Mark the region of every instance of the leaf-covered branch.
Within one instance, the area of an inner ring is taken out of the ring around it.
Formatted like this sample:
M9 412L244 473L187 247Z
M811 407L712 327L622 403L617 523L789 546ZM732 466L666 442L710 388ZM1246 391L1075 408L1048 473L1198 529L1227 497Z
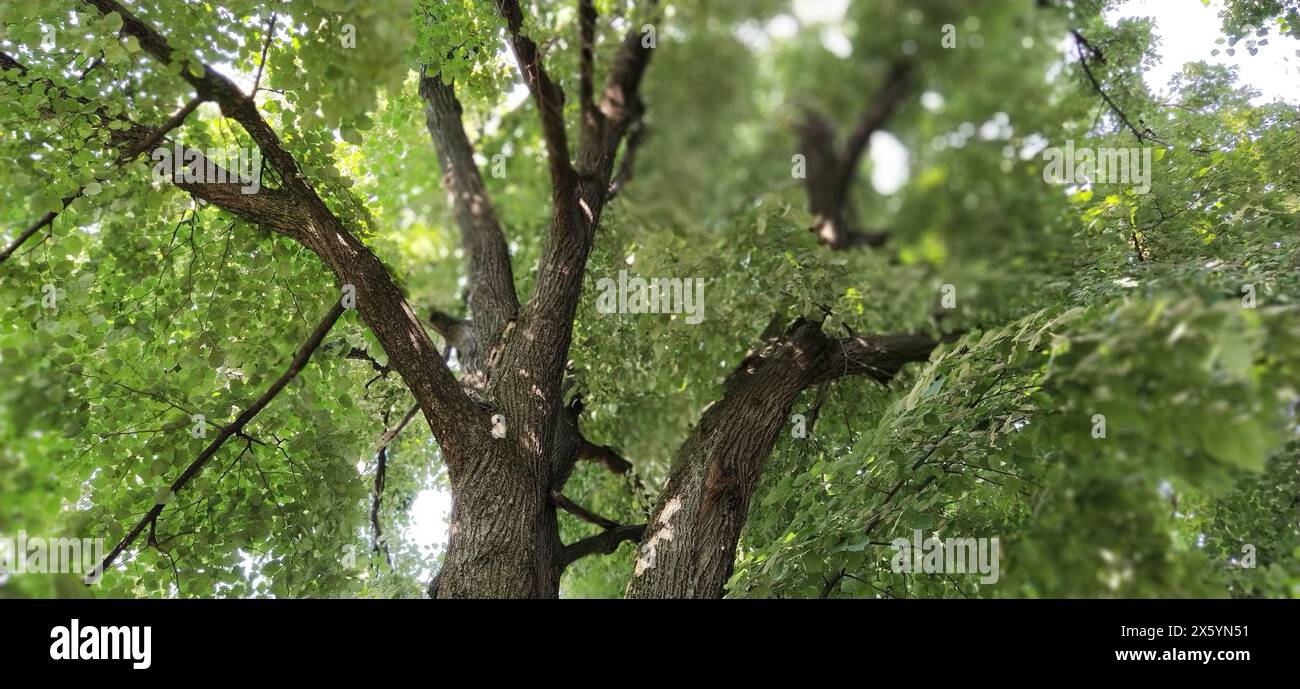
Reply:
M345 310L340 301L330 309L305 342L298 348L285 372L278 378L251 404L242 411L233 422L220 428L220 432L170 485L169 490L172 495L179 493L190 481L200 473L207 463L230 437L240 434L245 426L273 400L301 371ZM125 550L133 544L146 527L152 527L166 506L167 501L158 501L109 552L96 570L96 578L108 569Z
M204 98L200 96L192 99L159 126L149 131L130 121L127 131L130 137L137 140L123 147L116 162L117 165L125 165L141 154L150 150L165 138L169 133L183 124L186 118L204 102ZM0 251L0 263L4 262L28 240L43 228L51 225L61 211L49 211L18 235L10 244ZM27 77L28 69L10 55L0 52L0 73L9 70L17 70L20 76ZM64 210L85 192L84 184L74 193L61 199ZM106 114L98 110L97 115L104 121L112 119ZM42 79L41 82L48 87L55 86L51 81ZM53 112L45 111L45 116L54 116ZM83 98L78 98L82 103L89 103Z
M309 181L302 175L299 165L258 110L252 97L241 92L235 84L209 66L186 63L180 74L201 95L218 103L226 116L240 123L278 173L286 191L292 198L302 230L296 238L324 260L342 284L355 287L358 311L388 352L391 365L397 370L418 400L438 440L446 447L480 441L487 435L486 420L464 393L438 354L426 332L383 263L334 215ZM164 37L113 0L83 0L105 14L116 13L122 18L124 34L135 37L143 49L164 65L172 64L176 56ZM475 426L482 433L466 433Z

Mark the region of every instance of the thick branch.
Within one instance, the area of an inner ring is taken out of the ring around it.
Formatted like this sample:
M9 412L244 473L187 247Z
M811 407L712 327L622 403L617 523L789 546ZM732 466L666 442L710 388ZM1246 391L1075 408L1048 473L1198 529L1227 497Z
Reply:
M544 355L540 368L553 376L555 387L567 357L573 319L581 290L587 260L608 194L615 155L631 123L641 116L642 106L639 95L640 82L650 60L651 48L643 43L638 28L632 27L628 31L609 74L599 107L603 117L597 127L585 126L577 157L579 183L571 196L556 190L552 226L539 263L535 293L523 310L524 336ZM498 0L499 4L518 6L510 0Z
M857 124L846 142L840 163L839 178L841 186L841 194L846 194L862 156L868 147L871 135L880 130L888 120L901 106L910 90L910 76L912 68L911 62L897 62L891 66L883 84L864 113L860 117Z
M560 420L557 432L552 464L552 484L554 492L562 489L570 476L577 461L582 460L597 462L604 465L610 472L620 475L630 474L633 467L632 463L623 457L613 448L595 443L587 439L580 429L579 419L583 408L582 396L575 396L565 408ZM631 476L634 486L638 489L642 488L640 479L633 474Z
M804 389L845 374L864 374L882 382L890 380L906 362L926 360L936 341L914 336L831 338L812 321L798 320L782 334L771 338L743 361L727 379L722 398L710 406L679 451L671 473L642 542L635 570L627 591L628 597L720 597L731 573L735 548L764 464L782 430L789 426L792 405Z
M577 458L601 463L611 472L617 474L625 474L633 468L631 462L621 456L612 448L608 446L595 444L580 435Z
M468 301L477 336L476 349L486 351L495 343L507 321L516 317L519 305L515 290L511 261L505 238L474 159L474 152L463 127L461 105L455 94L453 85L444 83L440 75L429 76L422 68L419 90L425 104L426 124L432 138L444 176L443 183L449 195L466 252Z
M569 157L564 112L565 97L560 87L551 80L545 69L542 57L535 42L523 33L523 14L517 0L495 0L497 8L506 22L512 48L521 72L538 108L544 138L547 148L553 186L555 194L567 193L572 186L573 170Z
M580 43L580 104L583 114L584 126L591 126L596 118L601 116L594 103L594 57L595 27L597 19L597 12L593 0L578 0Z
M549 466L548 484L561 486L575 455L574 434L567 432L562 407L562 386L572 338L573 323L582 290L587 261L606 200L613 158L626 127L625 111L605 110L604 115L616 114L607 130L602 126L597 138L587 126L579 147L579 168L554 175L551 227L543 243L532 297L522 306L515 328L507 324L500 339L486 355L489 370L499 369L510 374L491 377L486 387L513 428L530 429L527 454L536 467ZM550 145L558 150L564 123L557 105L558 90L552 93L533 43L521 35L522 16L515 0L497 0L510 32L517 57L543 114L543 129ZM648 62L648 48L643 48L634 30L632 42L624 42L624 53L611 71L608 92L618 94L618 99L634 99L641 71Z
M461 319L444 312L434 309L430 314L429 323L446 341L448 346L456 349L462 353L462 361L466 354L466 350L473 346L474 342L473 333L474 328L472 321Z
M644 40L640 27L631 26L626 33L604 85L596 111L601 116L584 123L584 132L577 156L579 171L604 182L604 186L608 185L616 152L633 125L639 121L644 111L644 105L640 96L641 81L652 55L653 47ZM657 0L650 0L647 4L657 10Z
M840 339L820 368L817 383L848 375L865 375L883 384L891 380L907 363L927 361L938 342L928 335L912 334L849 337Z
M342 314L344 309L340 301L333 306L306 341L300 346L293 357L287 370L250 405L241 412L232 423L221 428L217 437L210 442L170 486L172 495L179 493L193 478L199 474L206 464L229 438L242 432L243 428L263 409L298 375ZM100 565L91 576L97 581L100 575L137 539L147 526L154 524L165 507L163 502L154 505L108 554Z
M595 554L613 554L624 541L636 541L641 539L646 529L647 524L621 525L609 529L601 533L578 541L564 547L560 555L561 568L566 567L582 557Z
M281 190L262 187L255 193L246 193L244 184L235 180L227 183L187 181L181 176L171 180L176 187L200 199L238 216L250 222L302 242L303 225L300 206L293 196ZM195 157L193 168L214 171L213 179L237 180L239 176L207 159L201 152L181 147L183 155Z

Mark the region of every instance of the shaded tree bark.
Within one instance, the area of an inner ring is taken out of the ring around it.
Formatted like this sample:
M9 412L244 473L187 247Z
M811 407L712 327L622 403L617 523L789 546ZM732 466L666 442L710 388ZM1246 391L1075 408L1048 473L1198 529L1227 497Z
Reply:
M847 374L863 374L883 383L891 379L907 362L926 360L937 342L925 336L897 336L836 339L825 334L817 323L799 319L782 336L769 339L739 365L727 379L722 398L710 406L679 451L668 480L643 537L626 596L637 598L720 598L732 571L736 546L764 464L782 430L788 426L791 407L803 389Z

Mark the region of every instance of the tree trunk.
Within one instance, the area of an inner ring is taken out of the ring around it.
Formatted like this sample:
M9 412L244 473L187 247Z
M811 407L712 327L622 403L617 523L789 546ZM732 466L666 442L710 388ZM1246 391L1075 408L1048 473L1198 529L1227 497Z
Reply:
M441 598L554 598L558 596L560 544L556 514L545 482L539 480L528 460L508 438L497 440L481 454L464 462L452 485L454 501L449 530L449 544L442 567L430 590L430 596Z

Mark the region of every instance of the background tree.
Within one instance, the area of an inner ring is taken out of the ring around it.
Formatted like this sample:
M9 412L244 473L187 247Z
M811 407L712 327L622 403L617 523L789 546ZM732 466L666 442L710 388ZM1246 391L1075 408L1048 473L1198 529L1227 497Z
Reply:
M190 3L99 0L11 0L0 8L0 150L7 170L0 191L0 531L102 537L112 546L98 589L65 577L9 577L0 595L549 597L554 596L1271 596L1300 594L1295 383L1299 361L1296 114L1286 103L1257 103L1224 67L1189 63L1164 95L1150 92L1141 75L1156 49L1148 20L1105 21L1112 2L1004 2L974 10L954 0L850 2L842 19L800 24L787 1L433 0ZM914 533L1001 539L1001 578L894 573L890 540ZM596 308L596 282L624 271L646 277L707 278L702 323L674 314L605 314ZM1124 184L1048 184L1041 151L1069 141L1077 148L1148 148L1153 160L1149 194ZM436 484L453 496L446 549L420 550L402 538L416 494ZM1222 17L1231 42L1295 34L1294 6L1230 2ZM908 152L908 175L897 191L873 191L870 147L887 133ZM194 151L206 177L157 179L157 149ZM259 164L242 172L216 154L238 150Z

